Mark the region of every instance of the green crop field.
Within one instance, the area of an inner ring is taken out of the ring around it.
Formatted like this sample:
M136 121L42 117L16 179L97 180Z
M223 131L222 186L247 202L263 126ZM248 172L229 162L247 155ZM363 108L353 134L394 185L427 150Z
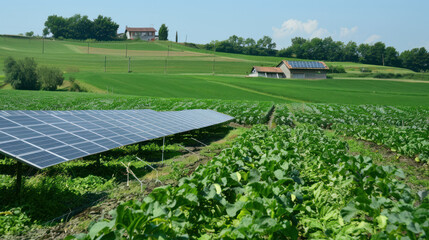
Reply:
M0 156L0 239L101 239L122 238L151 239L427 239L429 232L429 204L427 195L429 188L428 154L429 82L425 73L417 74L420 79L373 79L375 73L415 74L406 69L350 63L327 63L344 66L348 73L335 75L333 79L313 80L245 78L252 66L275 66L282 58L212 52L163 41L90 42L26 39L0 37L0 65L8 55L16 58L33 57L39 64L59 67L65 74L66 80L71 77L90 92L67 92L68 81L57 91L19 91L4 83L3 71L0 67L0 110L77 110L150 109L158 111L171 111L189 109L210 109L236 117L232 123L166 137L165 149L160 139L121 147L40 170L23 165L22 194L16 195L15 182L16 160L5 156ZM129 182L123 163L127 164L144 185L134 180ZM373 72L367 75L359 73L362 67ZM161 148L165 150L165 160L161 161ZM132 71L128 73L128 62Z

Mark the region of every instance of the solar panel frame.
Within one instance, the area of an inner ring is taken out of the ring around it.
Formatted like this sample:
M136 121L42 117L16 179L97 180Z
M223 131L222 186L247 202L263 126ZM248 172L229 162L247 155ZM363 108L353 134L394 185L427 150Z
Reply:
M232 117L210 110L188 110L172 112L158 112L148 109L143 110L84 110L62 111L44 111L22 110L17 111L5 110L0 110L0 151L23 162L40 169L81 157L103 152L113 148L126 145L188 131L232 120Z
M325 66L322 62L314 61L287 61L287 65L288 64L294 69L326 69L326 64Z

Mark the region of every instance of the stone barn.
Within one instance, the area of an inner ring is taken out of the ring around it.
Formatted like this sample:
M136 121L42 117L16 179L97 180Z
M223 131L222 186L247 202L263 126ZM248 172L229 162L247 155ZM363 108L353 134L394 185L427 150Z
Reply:
M278 64L277 67L264 67L254 66L248 76L252 77L282 78L305 79L326 79L326 74L329 69L325 63L321 61L286 61L284 60Z
M326 74L329 69L325 63L321 61L286 61L284 60L278 64L277 67L280 68L287 78L300 79L326 79Z

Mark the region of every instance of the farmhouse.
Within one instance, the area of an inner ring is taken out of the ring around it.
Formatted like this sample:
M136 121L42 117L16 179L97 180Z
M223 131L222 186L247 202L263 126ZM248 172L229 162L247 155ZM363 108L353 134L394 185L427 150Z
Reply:
M125 33L128 40L129 39L139 39L144 40L151 41L155 40L155 34L156 30L153 28L152 27L148 28L136 28L126 27Z
M250 75L249 73L249 77L258 77L277 78L285 78L285 75L281 69L277 67L262 67L254 66L252 69Z
M308 79L326 79L326 74L329 68L324 62L320 61L287 61L283 60L275 67L260 67L254 66L248 77L257 77L280 78Z

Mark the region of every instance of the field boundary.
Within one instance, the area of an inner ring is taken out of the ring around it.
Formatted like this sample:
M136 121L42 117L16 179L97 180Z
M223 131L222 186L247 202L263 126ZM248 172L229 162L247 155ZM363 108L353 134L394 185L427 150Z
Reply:
M334 76L333 80L344 80L342 79L349 80L362 80L379 81L386 81L399 82L416 83L424 83L429 84L429 81L422 80L404 79L396 79L378 78L367 78L349 77L343 77L335 78ZM323 78L322 80L324 80Z

